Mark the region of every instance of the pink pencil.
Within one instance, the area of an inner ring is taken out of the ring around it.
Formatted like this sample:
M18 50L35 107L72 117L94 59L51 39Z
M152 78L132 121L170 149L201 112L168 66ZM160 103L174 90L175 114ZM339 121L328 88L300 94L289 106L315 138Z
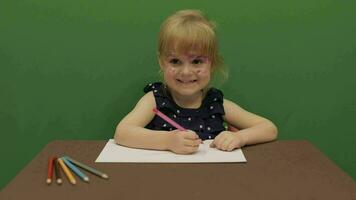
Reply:
M186 129L178 124L178 123L175 122L167 116L161 112L156 108L155 109L154 107L153 112L156 114L164 120L176 128L181 131L185 131Z

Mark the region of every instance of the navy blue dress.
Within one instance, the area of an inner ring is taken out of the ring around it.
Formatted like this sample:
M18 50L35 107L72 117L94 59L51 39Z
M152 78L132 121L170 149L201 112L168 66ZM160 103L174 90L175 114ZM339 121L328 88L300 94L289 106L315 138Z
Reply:
M162 82L156 82L147 85L144 89L145 94L146 93L152 90L154 95L157 109L182 126L187 129L195 131L199 136L203 140L209 139L213 139L221 132L225 130L223 116L225 114L223 104L223 93L219 90L215 88L210 88L207 93L204 99L200 108L195 109L187 108L183 108L177 105L172 98L167 90L165 86ZM156 115L148 125L145 127L152 130L161 130L170 131L176 129L171 125Z

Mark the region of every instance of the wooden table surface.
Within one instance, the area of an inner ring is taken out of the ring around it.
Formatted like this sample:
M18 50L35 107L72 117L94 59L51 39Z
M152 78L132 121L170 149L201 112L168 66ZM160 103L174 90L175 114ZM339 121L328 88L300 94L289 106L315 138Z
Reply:
M356 200L356 185L353 179L344 172L310 143L306 141L281 140L242 148L248 163L175 164L133 163L94 163L95 160L105 145L107 141L54 141L48 144L0 193L0 200L39 199L51 200L84 199L120 200L125 199L141 200L153 199L157 200L194 199L212 200L225 199L261 200L272 199L295 200L306 199ZM108 181L88 173L91 182L87 183L77 179L77 185L71 185L65 177L62 185L52 184L46 186L47 164L49 155L63 156L67 155L106 173L110 176Z

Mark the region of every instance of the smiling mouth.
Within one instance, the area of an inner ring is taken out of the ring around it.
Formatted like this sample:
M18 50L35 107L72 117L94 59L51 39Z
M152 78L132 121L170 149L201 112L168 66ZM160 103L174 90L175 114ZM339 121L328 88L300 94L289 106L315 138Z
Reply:
M179 83L186 84L194 83L198 81L196 80L184 80L176 79Z

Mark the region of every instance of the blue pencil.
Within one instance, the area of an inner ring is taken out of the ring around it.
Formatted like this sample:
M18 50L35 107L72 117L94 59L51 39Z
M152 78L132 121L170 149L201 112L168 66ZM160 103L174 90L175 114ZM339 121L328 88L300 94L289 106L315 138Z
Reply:
M68 160L64 157L61 158L70 169L84 181L87 182L89 182L89 177L87 176L83 173L75 166Z
M72 163L78 167L79 167L85 170L98 176L102 178L107 179L109 178L108 175L93 168L82 163L67 156L64 156L64 158L65 158Z

